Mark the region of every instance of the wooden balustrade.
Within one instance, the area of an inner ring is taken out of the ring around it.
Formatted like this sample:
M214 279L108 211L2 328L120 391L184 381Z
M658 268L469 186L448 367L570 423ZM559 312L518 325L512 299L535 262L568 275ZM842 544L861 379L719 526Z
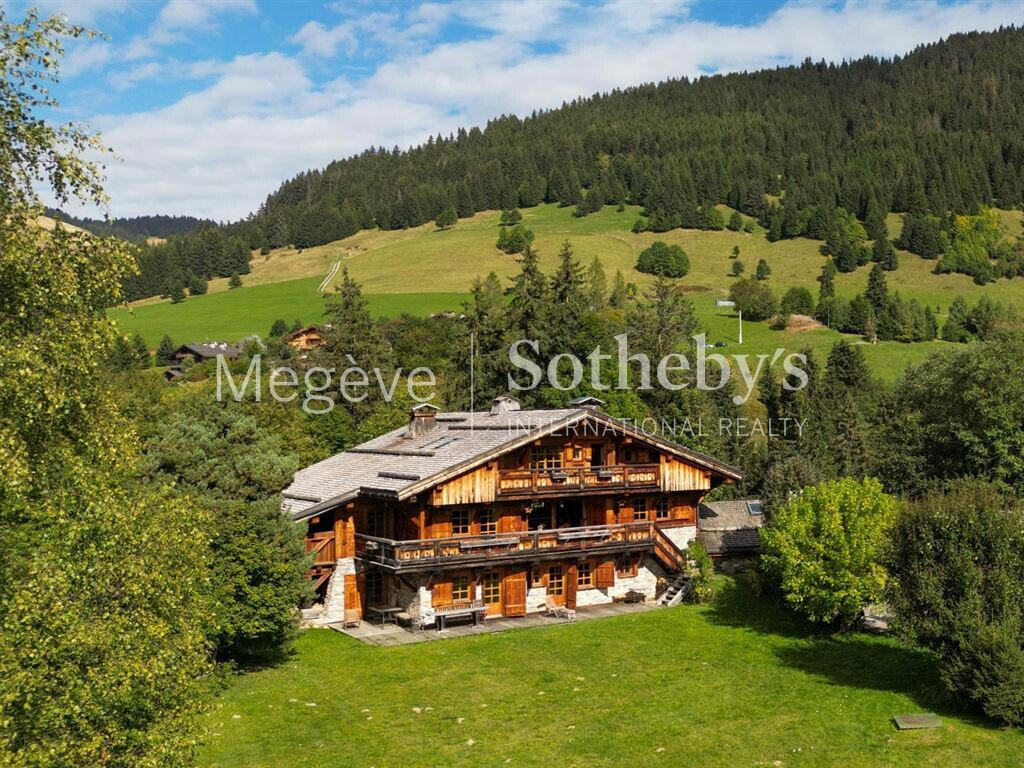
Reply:
M423 570L436 565L469 564L528 559L544 556L578 553L582 555L632 551L653 548L660 533L652 521L641 521L630 523L528 531L400 541L357 534L357 553L363 560L396 570Z
M545 469L520 469L498 470L497 496L501 498L528 497L540 495L556 495L565 493L598 492L604 490L659 489L660 464L634 464L627 465L572 467Z
M332 531L313 533L306 538L306 553L315 552L314 565L324 565L329 564L333 566L337 559L335 543L335 537Z

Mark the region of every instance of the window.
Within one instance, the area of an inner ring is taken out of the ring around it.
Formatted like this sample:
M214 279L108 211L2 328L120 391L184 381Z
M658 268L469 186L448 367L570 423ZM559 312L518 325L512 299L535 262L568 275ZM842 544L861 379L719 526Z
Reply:
M381 605L386 603L383 577L380 572L370 571L365 574L365 591L366 601L368 605Z
M635 577L638 572L638 559L632 556L625 556L620 558L616 565L616 572L617 576L627 578Z
M535 469L549 469L562 467L562 451L561 447L555 446L532 446L530 452L530 468Z
M658 498L656 508L656 519L660 520L669 519L670 517L670 506L667 497L662 496Z
M640 521L647 520L647 498L639 497L633 500L633 519Z
M452 529L453 535L469 534L470 530L470 510L466 509L457 509L452 511Z
M578 565L577 576L577 586L580 588L588 588L593 586L593 579L591 571L591 567L589 562L583 562Z
M501 603L501 593L500 589L501 581L499 573L489 572L484 574L482 581L482 597L484 605L496 605Z
M384 510L378 509L369 509L366 513L366 524L365 528L367 535L378 537L385 537L387 534L387 522Z
M470 600L470 584L468 575L458 575L452 577L452 598L453 602L465 602Z
M491 534L496 533L496 527L495 510L492 508L484 508L477 511L477 519L479 526L479 530L480 534Z
M548 574L547 595L558 596L563 595L564 587L564 576L562 566L551 566L548 570Z

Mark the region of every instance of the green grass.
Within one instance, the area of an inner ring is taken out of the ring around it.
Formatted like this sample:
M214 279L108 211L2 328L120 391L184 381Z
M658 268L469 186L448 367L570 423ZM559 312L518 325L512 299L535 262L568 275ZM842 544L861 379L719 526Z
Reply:
M122 331L129 334L140 333L150 347L155 347L164 334L168 334L178 343L208 340L236 340L251 334L267 335L273 322L280 317L290 325L297 318L308 324L322 320L326 299L315 290L322 278L312 277L282 282L243 287L232 291L193 297L178 305L164 302L114 308L109 313ZM394 316L404 313L423 315L446 310L458 310L469 295L458 293L423 293L381 294L367 293L366 298L374 316Z
M833 637L818 633L766 601L751 597L739 582L723 578L713 607L689 606L575 624L390 648L370 647L328 630L309 630L300 637L294 657L280 666L235 677L206 720L211 733L201 751L201 765L212 767L419 766L585 766L592 768L667 766L1000 766L1021 765L1024 733L1003 729L957 708L942 695L933 658L885 638L856 634ZM938 730L897 732L890 721L894 714L935 711L944 721Z
M402 231L364 231L346 239L307 250L281 249L266 256L254 255L253 271L240 291L227 291L227 280L212 280L209 294L176 305L151 299L110 313L127 332L140 332L152 347L165 332L177 339L221 338L231 340L248 333L266 333L274 319L316 321L324 303L314 289L339 259L361 284L377 314L424 313L460 308L473 278L493 270L505 280L518 270L517 257L497 251L498 212L482 212L442 232L430 224ZM535 232L543 270L553 271L562 242L570 239L577 257L586 267L598 256L611 279L617 269L643 289L652 279L632 269L639 252L657 239L681 245L690 257L691 271L683 281L712 340L727 340L730 353L770 354L779 346L793 352L808 346L823 356L841 336L827 329L796 332L771 331L765 323L747 323L742 348L735 346L735 318L714 306L715 299L725 297L734 278L729 275L731 249L737 245L748 275L763 257L773 270L769 283L779 296L792 286L804 286L817 295L817 278L823 261L819 242L801 238L768 243L759 227L754 234L689 230L634 234L629 230L641 211L633 205L618 213L612 205L584 218L573 217L571 208L543 205L523 210L523 224ZM1005 303L1020 303L1024 282L1002 280L981 288L964 275L933 275L934 263L901 251L899 269L887 276L890 289L938 309L940 323L957 293L974 303L982 293ZM890 380L941 345L882 343L864 347L875 374ZM865 289L869 265L837 277L837 293L848 298ZM1000 212L1008 232L1021 237L1021 214ZM899 215L889 215L890 235L895 238L902 224Z

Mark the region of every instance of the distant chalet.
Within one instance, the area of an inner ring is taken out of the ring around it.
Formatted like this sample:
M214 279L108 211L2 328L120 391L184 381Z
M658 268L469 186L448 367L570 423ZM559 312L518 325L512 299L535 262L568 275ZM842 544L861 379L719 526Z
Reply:
M430 405L414 408L408 424L299 471L283 494L283 509L297 521L308 521L307 547L316 554L311 576L324 604L324 622L353 621L372 615L397 615L415 625L429 626L454 617L522 616L530 612L631 600L654 600L678 579L686 564L683 548L697 535L697 510L706 492L742 478L741 471L716 459L646 433L603 413L597 400L585 397L562 409L523 410L513 397L498 398L489 412L439 412Z

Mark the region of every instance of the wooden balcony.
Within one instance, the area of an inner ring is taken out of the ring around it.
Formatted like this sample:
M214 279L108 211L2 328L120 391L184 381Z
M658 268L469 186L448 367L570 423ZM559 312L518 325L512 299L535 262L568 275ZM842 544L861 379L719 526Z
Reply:
M365 562L400 572L420 571L452 566L469 567L523 561L532 561L569 556L608 555L627 552L652 551L670 567L676 567L683 562L683 556L652 521L619 524L430 539L399 541L357 534L357 555Z
M524 469L498 470L497 497L504 499L527 498L542 496L575 495L613 491L638 490L657 490L660 486L660 464L633 464L628 465L543 469Z
M333 573L337 559L334 532L317 532L306 538L306 553L313 553L313 561L307 575L313 583L315 591L320 589L327 581Z

